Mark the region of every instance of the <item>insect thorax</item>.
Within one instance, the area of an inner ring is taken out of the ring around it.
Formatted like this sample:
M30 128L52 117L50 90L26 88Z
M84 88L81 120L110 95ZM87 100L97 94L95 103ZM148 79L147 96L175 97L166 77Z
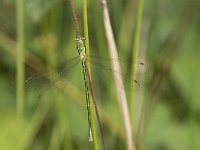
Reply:
M86 50L85 46L85 42L84 44L85 37L84 39L83 37L79 35L79 36L76 37L76 45L78 52L80 56L81 61L82 60L86 58L86 53L85 48Z

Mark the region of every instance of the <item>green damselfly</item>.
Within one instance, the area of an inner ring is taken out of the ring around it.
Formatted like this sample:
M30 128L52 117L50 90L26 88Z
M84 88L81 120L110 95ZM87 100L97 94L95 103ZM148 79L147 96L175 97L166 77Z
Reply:
M88 115L89 132L89 141L93 141L92 130L91 116L90 107L89 94L88 75L89 75L87 70L88 68L87 69L86 58L86 50L84 40L86 39L82 37L83 36L77 35L76 39L77 45L78 54L79 54L81 62L82 62L83 73L84 79L85 88L86 100Z
M48 85L55 85L60 84L62 88L66 86L68 86L60 80L60 77L64 76L65 72L71 73L73 70L73 66L77 64L77 63L81 61L85 90L85 95L87 110L88 115L89 135L89 141L93 141L93 135L91 125L91 118L90 107L89 94L88 75L86 65L87 67L87 62L90 61L92 67L94 63L94 68L101 72L101 73L97 74L104 78L103 80L105 80L103 73L104 71L109 72L105 74L110 74L111 79L112 77L112 73L118 74L117 73L116 71L111 69L109 65L110 61L119 61L122 63L128 63L130 62L126 60L128 59L118 59L112 58L112 59L104 57L98 56L90 56L86 55L85 40L85 38L79 35L75 38L76 43L76 47L78 51L79 56L74 58L69 61L62 64L60 69L59 69L57 74L53 71L49 71L44 73L37 76L31 76L26 80L27 84L32 83L42 78L46 78L47 80L40 82L41 88L44 86L44 90L40 90L40 92L38 98L41 98L44 92L45 93L46 92L49 86L46 86L45 82L50 82L48 81L49 79L51 84ZM134 79L135 80L129 80L129 82L138 84L138 81ZM49 102L50 102L56 98L56 96L50 98ZM144 66L142 65L144 65L143 61L136 65ZM44 104L41 105L45 105L45 102ZM102 61L103 63L100 62Z

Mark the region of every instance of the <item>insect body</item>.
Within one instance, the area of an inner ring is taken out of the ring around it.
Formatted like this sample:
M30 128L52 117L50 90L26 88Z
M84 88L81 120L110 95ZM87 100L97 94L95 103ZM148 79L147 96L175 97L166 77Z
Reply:
M88 116L89 132L89 141L93 141L92 131L91 120L90 106L89 95L88 81L88 77L86 67L86 50L84 41L86 39L81 36L79 34L76 38L76 45L80 58L82 62L83 73L85 86L86 100L87 106Z

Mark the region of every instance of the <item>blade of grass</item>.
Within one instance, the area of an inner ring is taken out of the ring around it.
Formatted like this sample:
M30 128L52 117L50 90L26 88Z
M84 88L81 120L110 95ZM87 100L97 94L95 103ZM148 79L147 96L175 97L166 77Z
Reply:
M16 69L16 91L17 117L18 125L16 129L16 135L19 135L20 131L21 132L24 119L24 0L17 0L16 3L16 14L17 28L17 50ZM18 147L20 142L21 144L21 138L17 138L18 145Z
M17 4L16 2L17 8L17 67L17 78L16 76L17 83L16 87L17 93L17 114L20 120L21 118L22 120L24 113L24 0L17 0Z
M143 4L143 0L139 0L138 3L138 9L137 13L136 20L135 32L133 40L133 55L132 57L134 62L137 62L138 56L139 47L140 39L141 24L142 20ZM131 104L130 108L131 112L130 111L131 117L132 126L134 129L134 109L135 111L134 107L135 99L134 101L135 91L134 86L131 86L130 89L131 93L130 91L130 102L131 100L130 104ZM134 79L138 78L136 77L137 67L134 66L134 63L131 68L131 77L132 75Z
M127 101L124 86L122 80L120 67L119 62L115 61L117 62L111 62L112 68L118 72L120 73L117 75L113 74L114 77L117 94L119 106L123 117L123 121L125 129L125 132L127 144L127 149L130 150L135 150L135 146L133 142L131 126L129 114L127 103ZM110 57L118 58L117 48L116 45L113 34L112 28L111 26L109 14L107 6L107 1L105 0L100 0L100 3L102 7L103 18L105 31L107 41L108 45L108 49L109 51Z
M95 150L98 150L99 149L97 137L97 132L95 122L95 110L96 112L96 113L99 125L100 127L99 117L96 104L96 99L94 99L93 92L91 92L90 95L91 95L89 99L91 105L90 110L91 114L92 128L93 134L94 146ZM88 25L87 8L87 0L83 0L83 11L84 27L84 35L86 39L85 40L85 44L88 56L89 54L90 56L89 40L88 29ZM88 60L87 65L89 79L91 79L90 63ZM90 86L90 89L94 87ZM102 135L100 136L103 138ZM92 90L90 91L95 91L93 90ZM103 139L102 140L103 143Z

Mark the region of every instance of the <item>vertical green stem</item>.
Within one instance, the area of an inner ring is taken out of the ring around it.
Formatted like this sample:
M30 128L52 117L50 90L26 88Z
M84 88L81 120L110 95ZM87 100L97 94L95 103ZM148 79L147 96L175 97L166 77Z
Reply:
M85 38L85 43L88 56L89 54L90 56L89 42L88 28L88 24L87 11L87 0L83 0L83 12L84 26L84 35L86 39ZM88 65L90 65L89 62Z
M16 65L17 73L16 82L17 105L17 115L19 120L23 119L24 111L24 0L17 0L16 6L17 14L17 67Z
M84 27L84 35L86 39L85 42L85 44L88 56L90 54L89 41L88 30L88 26L87 11L87 0L83 0L83 11ZM95 121L95 109L94 104L91 98L91 94L89 99L90 103L90 109L91 115L92 127L93 135L94 145L94 149L97 150L99 149L97 137L97 133ZM87 62L88 70L89 68L89 72L91 75L90 66L90 62Z
M17 17L16 15L17 27L17 50L16 75L16 91L17 117L17 122L18 124L16 130L16 135L20 135L18 134L21 133L21 126L23 122L24 118L24 0L17 0L16 3L16 11ZM23 142L21 138L17 138L17 144ZM19 145L16 147L19 148Z
M138 0L138 9L136 19L136 24L134 37L133 42L133 55L132 57L135 63L137 63L138 52L139 50L140 36L141 24L142 20L143 4L143 0ZM131 86L130 91L131 91L130 93L131 107L130 105L131 109L130 107L131 112L132 126L134 126L134 101L135 91L134 86ZM132 69L131 67L132 72L131 74L135 80L136 78L136 69L134 64L132 64Z

